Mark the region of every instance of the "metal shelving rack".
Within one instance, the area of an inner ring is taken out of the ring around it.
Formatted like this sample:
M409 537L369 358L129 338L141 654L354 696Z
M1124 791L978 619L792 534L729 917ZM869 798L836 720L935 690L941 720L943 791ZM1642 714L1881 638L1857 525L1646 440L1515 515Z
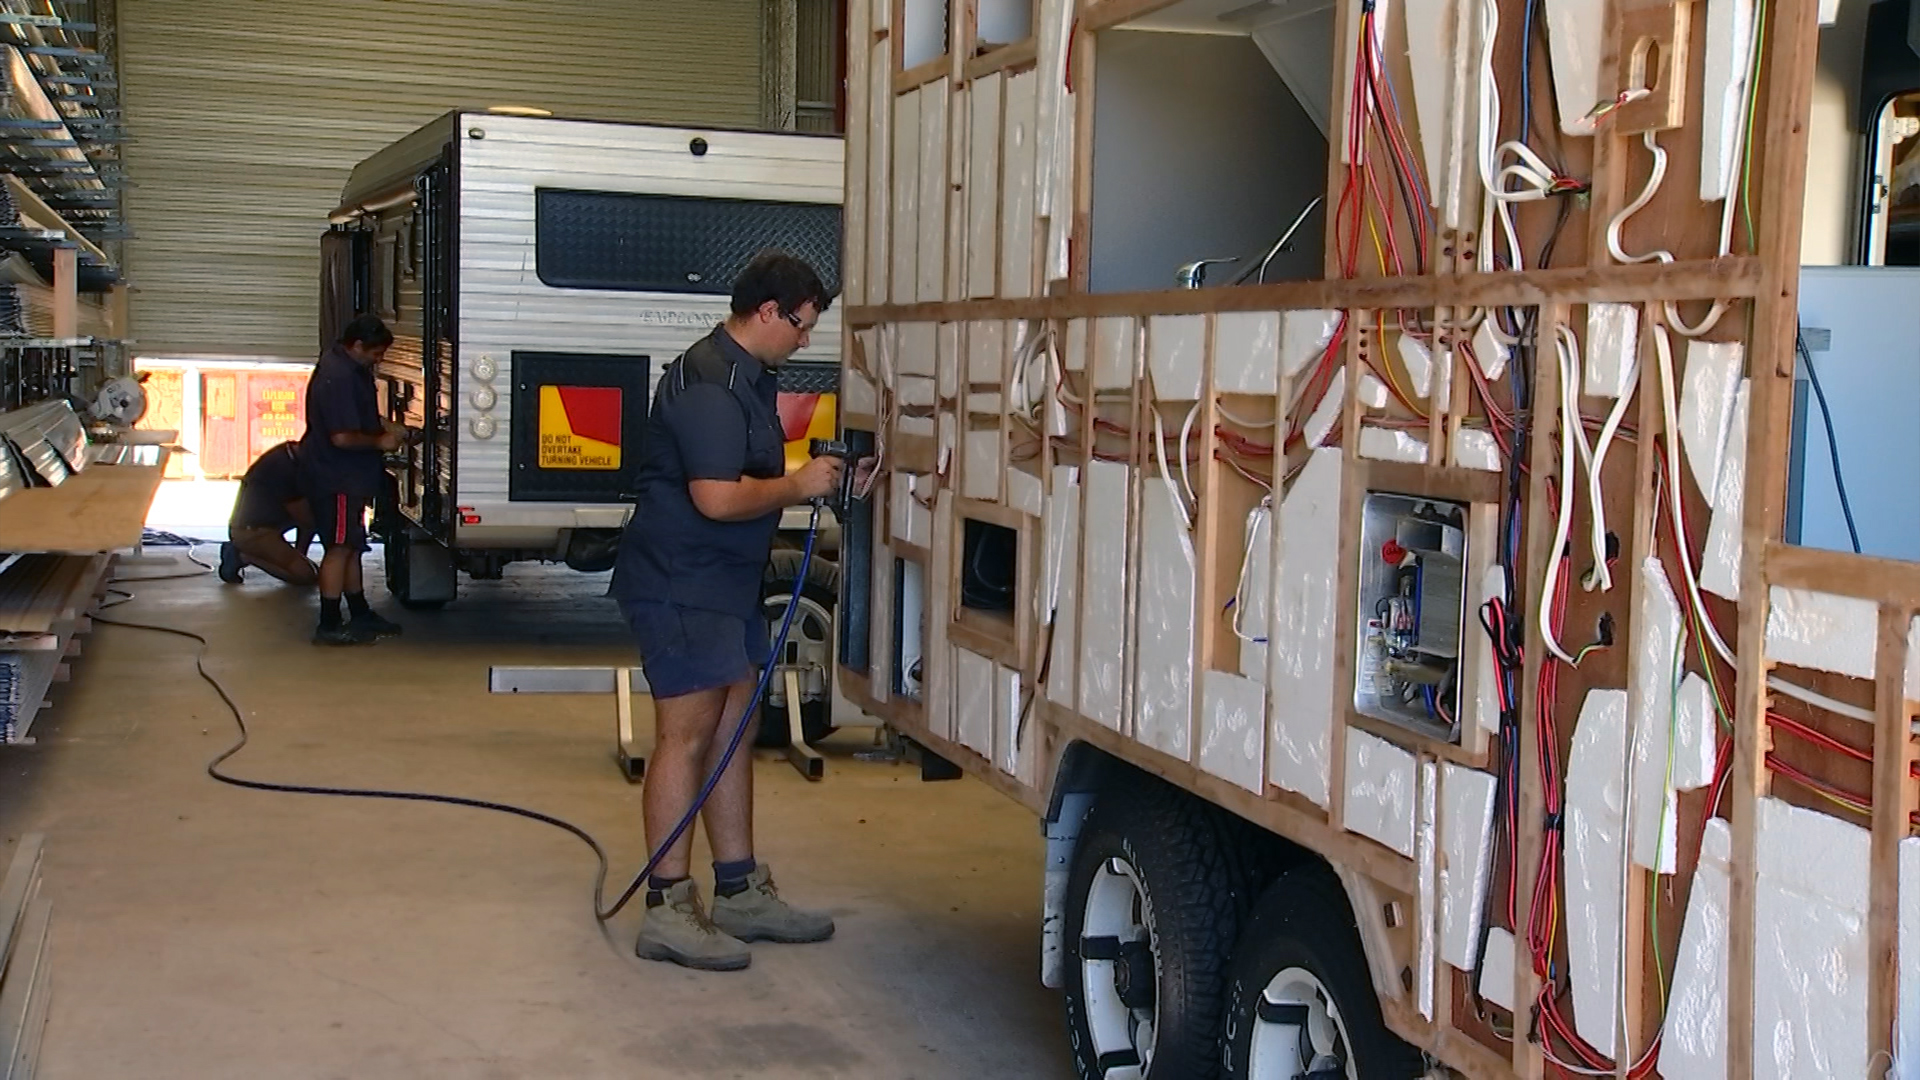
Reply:
M0 204L0 253L22 256L52 287L52 326L29 327L23 317L17 334L0 334L0 410L53 396L89 394L100 381L129 370L120 248L129 235L122 208L126 179L120 154L125 132L113 46L111 0L0 0L0 173L6 177ZM82 311L104 325L105 334L83 332Z

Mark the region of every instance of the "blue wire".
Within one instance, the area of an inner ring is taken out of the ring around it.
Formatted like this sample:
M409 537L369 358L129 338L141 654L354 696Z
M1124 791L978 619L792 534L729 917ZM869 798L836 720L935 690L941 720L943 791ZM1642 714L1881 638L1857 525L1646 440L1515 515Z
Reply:
M1806 369L1821 411L1829 450L1830 463L1837 492L1854 553L1862 554L1862 546L1842 473L1840 456L1832 416L1809 349L1802 333L1797 328L1796 345L1801 361Z
M1531 129L1531 59L1533 43L1532 27L1536 0L1527 0L1524 11L1521 69L1521 111L1518 141L1524 144Z
M743 712L725 751L684 815L634 879L636 884L649 877L668 852L688 830L717 785L741 744L768 687L779 656L788 637L815 548L821 507L815 504L810 522L803 557L780 629L774 640L753 695Z

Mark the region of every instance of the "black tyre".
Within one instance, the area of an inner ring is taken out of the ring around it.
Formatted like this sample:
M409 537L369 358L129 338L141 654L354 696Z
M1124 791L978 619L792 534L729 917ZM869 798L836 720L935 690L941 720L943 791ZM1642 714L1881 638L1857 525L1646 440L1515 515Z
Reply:
M1423 1055L1385 1027L1349 902L1336 876L1322 865L1302 865L1276 879L1254 907L1241 936L1228 975L1223 1063L1227 1080L1411 1080L1424 1070Z
M415 595L412 567L412 551L415 541L407 528L402 527L392 531L385 540L383 555L388 590L398 604L409 610L422 611L438 610L448 604L448 598L420 598Z
M799 666L803 736L811 743L833 732L831 720L834 655L833 617L838 598L839 576L837 565L816 555L810 564L780 663ZM776 635L798 579L803 554L793 551L774 551L763 578L762 597L770 637ZM786 747L790 739L785 680L776 671L762 705L761 722L756 745L769 748Z
M1070 872L1066 908L1065 1004L1069 1037L1078 1074L1089 1080L1210 1080L1218 1076L1225 966L1249 898L1249 888L1224 838L1223 822L1213 808L1157 781L1144 779L1102 795L1081 833Z

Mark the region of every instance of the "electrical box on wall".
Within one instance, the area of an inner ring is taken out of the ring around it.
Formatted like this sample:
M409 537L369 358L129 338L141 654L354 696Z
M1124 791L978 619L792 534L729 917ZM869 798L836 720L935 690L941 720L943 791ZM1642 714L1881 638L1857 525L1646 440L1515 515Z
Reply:
M1353 705L1361 713L1451 743L1459 738L1460 653L1465 621L1464 578L1467 508L1464 504L1370 492L1363 505Z

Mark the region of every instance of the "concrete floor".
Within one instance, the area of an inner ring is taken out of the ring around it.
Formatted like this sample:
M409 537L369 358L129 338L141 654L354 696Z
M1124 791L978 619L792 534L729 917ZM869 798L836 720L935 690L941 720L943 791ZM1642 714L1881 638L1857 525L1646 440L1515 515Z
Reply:
M842 1077L1069 1077L1058 997L1037 985L1041 843L1031 815L974 781L924 786L909 767L852 761L865 736L838 736L826 782L809 786L778 758L759 760L760 848L791 897L835 912L840 937L822 946L758 946L750 972L712 976L634 959L630 950L638 912L623 913L604 937L587 913L592 857L574 838L532 823L461 808L249 792L211 782L201 769L234 735L231 719L193 672L189 642L101 626L27 746L0 751L0 818L8 842L33 829L48 833L44 884L54 903L54 996L41 1077L249 1078ZM639 791L620 781L610 760L611 702L588 698L502 698L485 693L489 663L624 663L631 656L601 579L550 568L510 567L506 581L471 585L457 604L435 615L400 613L407 636L367 650L321 651L308 645L311 597L261 580L231 589L208 577L127 585L139 598L108 614L195 629L213 638L210 665L247 709L255 740L231 765L244 776L295 782L430 789L525 804L571 819L604 839L622 876L640 864ZM123 577L166 573L168 562L123 567Z

